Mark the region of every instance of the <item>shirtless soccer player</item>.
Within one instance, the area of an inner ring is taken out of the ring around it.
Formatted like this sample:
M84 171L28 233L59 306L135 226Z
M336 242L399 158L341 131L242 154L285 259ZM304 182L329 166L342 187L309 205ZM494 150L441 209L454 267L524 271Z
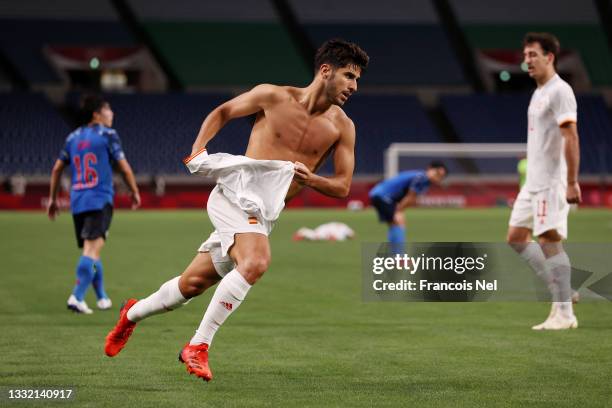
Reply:
M251 288L267 270L272 258L268 235L284 204L306 186L332 197L345 197L349 192L354 166L355 127L341 107L357 89L357 83L370 58L357 45L340 40L329 40L316 52L314 80L305 88L261 84L214 109L205 119L193 146L191 156L184 161L191 172L215 177L217 184L208 201L207 212L216 229L202 245L194 259L182 274L161 285L158 291L141 300L130 299L125 303L115 328L106 336L105 353L112 357L121 351L138 322L150 316L177 309L220 281L193 339L180 351L179 360L186 365L187 371L207 381L213 379L208 363L208 351L217 330L239 306ZM253 114L257 114L245 156L234 156L221 153L208 155L205 149L207 144L229 120ZM322 177L314 174L329 154L333 155L335 171L333 177Z
M556 73L555 65L560 48L558 40L550 33L528 33L523 42L524 60L528 67L528 74L535 80L537 87L533 94L528 108L527 171L526 181L515 201L510 219L507 239L509 243L546 283L551 293L553 302L549 316L543 323L533 326L533 330L560 330L574 328L578 325L571 302L572 292L570 284L571 272L570 261L562 246L562 240L567 238L567 220L570 204L581 202L581 194L578 182L579 156L579 145L577 129L577 103L571 87ZM538 244L531 242L532 235L538 236Z

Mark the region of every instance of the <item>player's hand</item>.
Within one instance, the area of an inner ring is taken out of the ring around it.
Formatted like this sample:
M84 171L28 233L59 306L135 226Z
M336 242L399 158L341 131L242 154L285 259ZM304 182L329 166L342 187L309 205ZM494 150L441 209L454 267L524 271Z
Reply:
M405 219L403 211L396 211L394 214L393 220L395 224L403 226L405 225Z
M569 204L578 204L582 201L581 196L581 190L579 185L577 181L573 183L569 183L567 188L566 199Z
M313 177L314 173L311 172L306 165L300 162L296 161L294 169L294 178L299 184L308 185L308 183Z
M134 210L141 206L141 198L139 192L136 192L131 194L131 198L132 202L131 209Z
M53 221L59 213L59 208L56 201L50 199L48 204L47 207L47 214L49 218L49 219Z

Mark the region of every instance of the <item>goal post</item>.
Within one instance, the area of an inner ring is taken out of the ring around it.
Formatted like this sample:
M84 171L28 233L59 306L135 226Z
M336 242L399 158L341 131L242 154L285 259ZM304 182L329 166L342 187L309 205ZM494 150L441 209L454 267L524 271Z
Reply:
M481 158L492 159L500 158L509 159L516 159L526 154L526 144L522 143L393 143L385 150L384 165L385 178L389 178L398 174L400 170L400 158L405 157L432 158L442 158L475 159Z

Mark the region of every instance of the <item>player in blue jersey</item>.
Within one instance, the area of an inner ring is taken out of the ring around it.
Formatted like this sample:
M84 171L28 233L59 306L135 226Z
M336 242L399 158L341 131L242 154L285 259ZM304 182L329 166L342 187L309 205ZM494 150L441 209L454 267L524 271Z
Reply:
M405 239L405 226L404 211L407 207L415 205L417 196L426 192L430 185L438 185L446 176L448 171L445 165L439 161L432 161L426 170L413 170L401 172L397 176L384 180L376 185L369 193L370 201L377 212L381 222L385 222L389 225L388 240L391 244L391 248L394 253L398 254L403 252Z
M137 208L140 204L140 196L131 167L126 159L117 132L111 128L114 114L108 102L97 96L92 96L84 99L83 110L89 123L78 128L69 135L52 170L50 185L50 193L47 214L53 221L60 211L56 200L61 174L66 166L70 166L72 174L70 200L78 247L84 249L76 267L77 282L67 303L68 308L78 313L92 314L92 310L86 304L84 297L89 285L93 284L98 301L97 306L102 310L111 308L112 303L104 289L102 264L100 256L112 218L114 193L113 186L113 167L117 166L131 192L132 208Z

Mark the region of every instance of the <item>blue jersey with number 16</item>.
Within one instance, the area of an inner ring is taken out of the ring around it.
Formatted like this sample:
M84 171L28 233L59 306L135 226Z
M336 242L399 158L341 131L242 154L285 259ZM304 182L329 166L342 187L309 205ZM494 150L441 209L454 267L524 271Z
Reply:
M72 171L71 208L73 214L102 209L107 204L113 204L113 174L112 167L113 163L125 158L118 135L115 130L96 123L96 125L79 127L67 137L64 148L61 150L59 159L70 166Z

